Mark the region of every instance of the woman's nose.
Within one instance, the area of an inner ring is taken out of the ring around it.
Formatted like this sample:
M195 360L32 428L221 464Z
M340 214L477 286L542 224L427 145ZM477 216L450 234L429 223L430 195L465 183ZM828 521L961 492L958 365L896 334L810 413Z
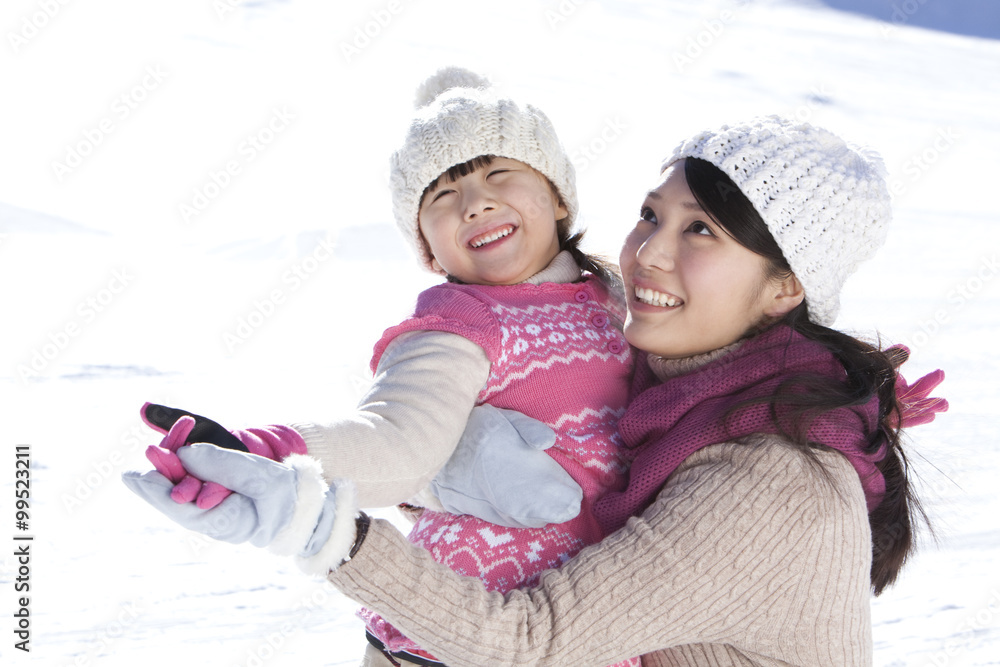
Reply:
M676 248L671 236L666 230L659 228L644 240L636 252L636 259L640 266L668 271L674 269L674 260L676 252Z

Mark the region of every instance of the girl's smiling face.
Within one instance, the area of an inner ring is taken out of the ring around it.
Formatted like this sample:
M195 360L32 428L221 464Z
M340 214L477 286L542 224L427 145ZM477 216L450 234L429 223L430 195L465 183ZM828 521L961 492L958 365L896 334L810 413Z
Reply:
M737 242L719 223L705 212L689 188L684 173L684 162L680 161L665 169L658 184L648 192L635 227L626 238L620 256L628 306L624 332L628 341L639 349L668 358L681 358L711 351L733 343L770 317L778 317L787 312L789 290L800 289L794 277L781 281L767 278L767 260Z
M419 211L419 228L433 255L432 266L466 283L492 285L520 283L545 268L560 251L556 221L569 215L546 178L527 164L508 158L497 157L489 164L453 181L441 180L424 195Z

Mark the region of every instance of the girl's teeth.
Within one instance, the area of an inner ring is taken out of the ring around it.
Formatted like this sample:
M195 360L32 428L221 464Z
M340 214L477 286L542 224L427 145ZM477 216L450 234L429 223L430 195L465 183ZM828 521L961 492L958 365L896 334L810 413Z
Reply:
M474 248L478 248L508 235L513 231L513 227L505 227L500 230L498 230L487 236L474 240L471 244Z
M664 307L673 307L678 305L682 302L673 296L667 295L651 289L635 286L635 292L636 298L640 301L649 305Z

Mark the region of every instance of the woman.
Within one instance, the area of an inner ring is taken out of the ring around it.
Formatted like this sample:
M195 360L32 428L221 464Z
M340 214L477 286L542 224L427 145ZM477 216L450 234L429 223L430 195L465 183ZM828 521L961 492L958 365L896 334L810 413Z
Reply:
M348 595L374 609L448 665L602 665L643 653L645 665L866 665L872 660L869 594L891 585L912 547L912 530L920 509L911 492L899 436L900 413L895 369L906 357L899 347L883 351L829 328L836 316L842 282L882 244L891 211L879 158L856 150L825 130L772 117L696 135L665 160L659 181L648 194L620 255L629 309L624 335L642 354L628 411L618 427L633 460L627 489L603 497L593 509L610 537L586 549L560 570L546 572L535 588L502 594L488 592L478 580L459 577L410 544L388 523L359 518L352 539L327 539L330 512L355 516L343 493L327 492L325 510L272 511L284 505L256 497L233 469L252 482L269 475L268 489L286 488L295 498L295 481L273 482L285 466L204 445L183 448L184 465L199 477L246 493L245 525L236 538L295 552L330 570L328 579ZM179 522L206 533L206 516L192 511Z

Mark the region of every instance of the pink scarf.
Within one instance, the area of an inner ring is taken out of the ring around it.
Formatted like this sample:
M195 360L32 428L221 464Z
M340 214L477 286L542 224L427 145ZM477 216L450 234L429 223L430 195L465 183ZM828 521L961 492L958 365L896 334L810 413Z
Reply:
M766 402L740 407L723 424L723 418L732 407L748 400L770 397L785 380L801 375L846 377L845 369L829 350L784 326L776 326L740 344L736 349L690 372L657 384L644 354L638 358L633 386L633 399L618 428L632 461L626 490L605 494L594 506L594 514L608 534L622 527L630 516L641 514L655 499L670 474L691 454L703 447L754 434L777 434L771 404ZM808 430L808 439L844 453L861 478L869 513L880 503L885 491L885 480L875 464L885 452L865 453L866 437L878 427L878 400L875 396L865 404L830 411L816 418Z

